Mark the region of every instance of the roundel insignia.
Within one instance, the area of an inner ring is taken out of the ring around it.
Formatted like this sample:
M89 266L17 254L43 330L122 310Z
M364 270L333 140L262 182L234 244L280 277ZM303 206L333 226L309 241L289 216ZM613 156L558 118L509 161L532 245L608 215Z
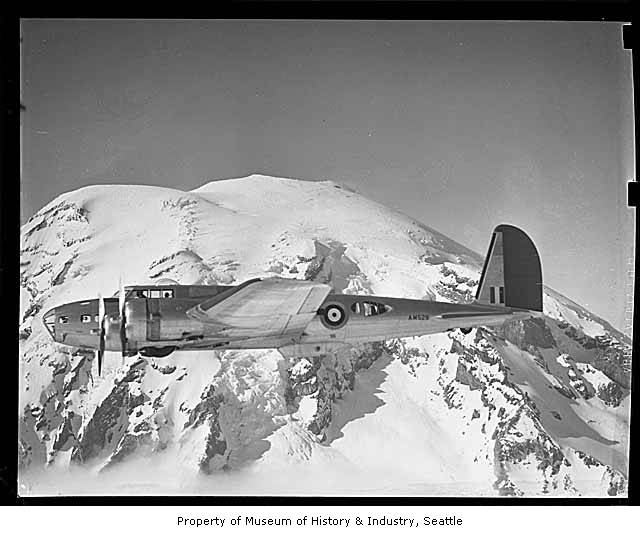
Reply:
M335 329L340 327L346 322L347 316L344 309L341 305L335 304L331 304L326 307L322 315L322 320L326 327Z

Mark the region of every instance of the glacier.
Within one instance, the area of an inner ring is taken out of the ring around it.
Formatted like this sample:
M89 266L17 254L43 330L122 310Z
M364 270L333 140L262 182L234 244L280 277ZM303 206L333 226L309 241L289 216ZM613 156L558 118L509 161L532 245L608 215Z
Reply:
M243 178L212 181L192 191L133 185L91 186L63 194L37 212L21 229L19 359L19 495L184 494L188 495L617 496L627 495L631 340L602 319L550 288L544 287L544 318L512 322L501 326L359 345L318 359L301 356L287 360L275 350L177 352L164 359L129 357L122 364L120 354L106 352L103 377L96 376L93 354L56 345L41 324L41 313L61 303L115 293L121 275L126 284L144 284L169 278L181 284L236 284L251 278L274 276L310 279L330 284L339 292L463 302L473 300L483 257L423 224L329 180L317 182L253 175Z

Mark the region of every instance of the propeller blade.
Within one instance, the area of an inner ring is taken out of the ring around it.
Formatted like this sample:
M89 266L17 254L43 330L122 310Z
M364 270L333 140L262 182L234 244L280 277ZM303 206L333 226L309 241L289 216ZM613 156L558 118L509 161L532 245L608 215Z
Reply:
M99 335L99 348L97 353L98 361L98 371L99 377L101 374L103 358L105 347L105 305L103 297L99 293L98 298L98 313Z
M102 364L103 360L103 356L104 352L103 349L99 349L97 352L98 364L98 375L101 376ZM102 347L104 346L102 345L101 345Z
M120 314L122 315L124 309L125 301L125 292L123 283L122 276L120 276L119 281L119 291L118 295L119 309Z
M127 347L126 330L126 322L125 299L125 289L123 283L122 278L120 275L119 288L119 304L120 326L120 338L121 348L122 364L124 364L125 359L125 355Z

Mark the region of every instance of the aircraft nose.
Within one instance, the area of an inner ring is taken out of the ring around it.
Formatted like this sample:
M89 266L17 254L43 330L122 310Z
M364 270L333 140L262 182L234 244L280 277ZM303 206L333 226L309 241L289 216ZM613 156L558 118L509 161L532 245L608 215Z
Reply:
M54 340L56 340L55 328L56 316L56 308L52 308L43 315L43 324Z

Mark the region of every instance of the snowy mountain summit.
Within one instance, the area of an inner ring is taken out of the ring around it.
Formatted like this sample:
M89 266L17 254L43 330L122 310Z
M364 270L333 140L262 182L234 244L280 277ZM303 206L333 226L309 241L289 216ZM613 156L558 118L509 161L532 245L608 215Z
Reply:
M126 284L145 284L170 279L182 284L237 284L254 277L278 276L330 283L337 292L465 302L474 298L483 258L431 228L329 181L312 182L255 175L210 183L190 192L150 186L91 186L61 195L38 212L21 229L20 422L20 494L129 494L500 495L626 496L627 490L631 341L601 319L551 289L545 288L544 318L507 323L499 328L478 328L465 335L458 331L362 345L318 358L299 356L287 360L277 350L177 352L164 359L106 353L102 378L96 374L93 354L61 346L52 341L40 320L43 312L62 303L114 294L121 274Z

